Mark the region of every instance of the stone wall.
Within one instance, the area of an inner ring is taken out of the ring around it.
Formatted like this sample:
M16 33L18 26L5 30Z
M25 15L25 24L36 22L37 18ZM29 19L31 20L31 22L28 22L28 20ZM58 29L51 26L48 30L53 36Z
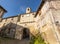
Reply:
M47 43L54 44L58 44L57 39L55 35L53 26L52 21L50 16L50 12L47 13L43 15L40 15L40 18L38 24L37 24L41 34L42 34L42 36L45 40Z
M40 13L40 18L37 23L38 29L39 29L41 34L42 34L42 36L45 40L46 41L48 42L46 43L53 44L59 44L60 39L59 41L60 37L59 32L58 33L57 28L59 31L60 28L58 29L55 22L58 20L59 23L60 19L59 15L60 17L59 13L60 15L60 9L59 11L60 7L59 4L60 6L60 1L46 1L41 10L40 9L41 15Z
M16 28L15 37L17 39L21 40L22 38L23 32L23 28L28 28L30 31L30 35L33 34L35 36L38 32L36 28L35 29L36 25L35 18L34 19L35 12L31 13L28 13L17 16L13 17L4 18L0 23L0 28L2 28L2 27L7 25L11 23L16 25L15 28ZM13 30L12 27L11 30ZM19 18L19 22L18 20ZM11 27L11 26L10 25L10 27ZM21 26L21 27L20 28L20 26ZM21 28L22 28L22 29L21 30ZM11 33L11 35L12 35L12 34Z
M15 37L16 38L20 40L22 39L23 32L23 28L28 28L30 31L30 35L33 34L34 36L39 32L40 32L46 43L53 44L59 44L60 38L60 1L46 1L42 8L39 12L39 13L35 19L34 16L36 12L23 14L20 16L19 16L8 18L3 19L1 23L0 21L0 28L3 26L5 26L10 23L12 23L16 24L16 28L15 26L16 30ZM19 22L18 20L19 18ZM40 13L41 13L41 14L40 15Z
M1 18L4 13L4 11L1 7L0 10L0 16Z
M30 22L34 21L34 18L35 12L31 13L29 13L21 15L20 23L21 21L21 23L26 22Z

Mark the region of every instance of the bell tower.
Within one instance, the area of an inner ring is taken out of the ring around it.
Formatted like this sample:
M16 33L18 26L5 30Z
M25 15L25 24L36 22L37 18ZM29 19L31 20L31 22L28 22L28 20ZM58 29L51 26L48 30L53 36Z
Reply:
M31 8L27 7L29 8L26 8L26 13L30 13L31 12Z

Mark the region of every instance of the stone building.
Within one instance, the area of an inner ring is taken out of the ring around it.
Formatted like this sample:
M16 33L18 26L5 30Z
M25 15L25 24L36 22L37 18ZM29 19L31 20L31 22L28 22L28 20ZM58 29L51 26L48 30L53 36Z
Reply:
M10 29L11 30L10 33L8 34L9 36L12 32L11 31L13 31L14 32L11 37L13 38L14 37L17 39L21 40L22 39L28 36L30 38L31 35L34 35L35 36L39 31L40 33L44 39L46 43L47 44L60 44L60 14L59 16L60 12L60 0L42 0L42 1L37 11L38 12L31 12L31 8L28 7L26 10L26 13L24 14L19 14L19 15L5 18L4 17L0 23L0 27L2 30L2 27L7 27L8 26L7 30ZM9 27L10 27L10 28L9 29ZM14 36L13 37L13 35L14 35Z
M35 18L39 16L40 17L38 21L37 19L38 23L37 21L38 25L37 23L38 29L39 29L41 34L42 34L42 36L47 43L52 44L60 44L60 27L59 29L60 25L60 0L42 0L42 2L40 6L37 11L36 16L35 14Z
M13 27L15 29L15 36L12 36L12 34L10 35L10 33L12 33L11 31L9 34L6 35L8 35L11 36L12 39L14 37L21 40L22 38L24 38L24 36L28 36L29 33L29 39L31 34L33 35L34 34L35 35L35 33L37 33L37 31L36 32L34 31L35 30L35 19L34 17L36 12L31 12L31 8L28 7L26 10L26 13L25 14L21 14L16 16L8 17L7 18L3 18L2 21L0 22L0 28L1 28L1 31L3 29L7 31L7 30L13 30ZM26 33L25 35L24 33ZM11 24L11 23L13 23ZM14 26L15 25L15 26ZM11 26L12 26L12 27ZM4 28L5 27L5 28ZM15 28L14 27L15 27ZM7 32L8 33L8 32ZM26 35L27 34L27 35Z

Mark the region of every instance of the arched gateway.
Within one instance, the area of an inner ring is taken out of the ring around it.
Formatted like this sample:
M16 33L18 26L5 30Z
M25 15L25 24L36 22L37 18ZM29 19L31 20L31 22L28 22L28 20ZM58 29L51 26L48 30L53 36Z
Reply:
M28 38L29 40L30 36L30 32L28 28L23 28L23 33L22 37L23 39Z
M30 38L30 29L22 26L17 26L15 36L15 38L20 40L28 38L29 40Z

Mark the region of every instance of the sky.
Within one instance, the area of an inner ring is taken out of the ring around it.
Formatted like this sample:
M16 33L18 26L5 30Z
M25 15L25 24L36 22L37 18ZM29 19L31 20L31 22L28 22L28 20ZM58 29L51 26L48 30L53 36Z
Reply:
M17 16L15 15L26 13L26 8L29 7L32 9L32 12L37 11L38 8L41 2L41 0L0 0L0 4L3 8L7 10L7 14L6 12L3 17L4 18L12 16Z

